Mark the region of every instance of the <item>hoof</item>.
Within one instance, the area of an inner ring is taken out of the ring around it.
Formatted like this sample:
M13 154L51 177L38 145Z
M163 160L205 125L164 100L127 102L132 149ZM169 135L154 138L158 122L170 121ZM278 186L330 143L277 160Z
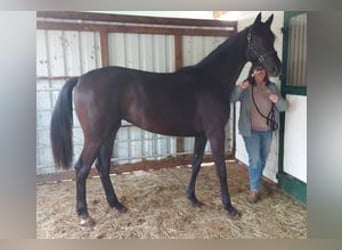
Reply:
M203 206L205 204L196 199L188 199L191 207L198 207L198 208Z
M234 208L230 211L227 211L227 215L230 219L235 220L239 220L241 217L241 213Z
M88 218L81 218L80 223L81 226L84 227L92 227L96 224L94 219L90 217L86 217Z
M120 214L126 213L128 210L124 205L120 203L119 205L118 203L118 205L114 207L116 211Z
M203 203L199 201L195 202L190 202L190 204L192 207L199 208L205 205L203 204L205 203Z

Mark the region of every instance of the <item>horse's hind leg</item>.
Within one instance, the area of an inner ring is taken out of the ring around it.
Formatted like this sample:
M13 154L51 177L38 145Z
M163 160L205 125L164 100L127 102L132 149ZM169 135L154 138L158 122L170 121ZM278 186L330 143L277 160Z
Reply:
M110 207L115 209L120 212L126 212L127 210L125 206L121 203L119 201L116 195L109 175L110 173L111 162L111 158L113 150L114 138L115 140L116 133L119 128L118 126L113 133L101 147L99 154L97 158L96 167L99 173L103 187L105 191L107 201Z
M187 195L187 197L193 206L201 206L202 204L197 198L195 194L195 188L197 176L199 172L204 152L207 140L207 138L205 134L201 134L195 137L195 139L194 152L192 164L192 171L189 183L186 191Z
M76 209L77 213L81 220L81 226L91 226L95 223L89 216L87 207L86 196L86 180L89 174L92 164L95 159L101 144L101 142L97 141L93 141L85 140L83 149L79 159L75 165L76 179Z

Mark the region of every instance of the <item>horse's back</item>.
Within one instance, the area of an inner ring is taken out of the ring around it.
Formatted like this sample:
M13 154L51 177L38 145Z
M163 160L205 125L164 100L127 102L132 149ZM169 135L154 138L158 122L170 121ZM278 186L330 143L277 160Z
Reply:
M161 134L185 136L196 134L198 129L196 120L197 110L197 102L196 89L190 76L177 72L173 73L151 74L143 72L139 72L133 77L133 81L129 82L122 99L122 109L124 114L124 118L132 123L149 131Z
M124 119L146 130L157 133L162 134L184 136L193 136L201 132L203 128L201 121L204 114L198 109L204 105L202 104L210 99L215 102L217 101L214 91L215 88L203 82L204 80L196 71L191 68L171 73L156 73L137 70L119 67L107 67L92 71L82 76L76 89L76 96L75 100L80 103L74 105L82 109L88 108L90 112L113 117L116 119ZM209 113L216 112L217 108L213 107L206 107Z

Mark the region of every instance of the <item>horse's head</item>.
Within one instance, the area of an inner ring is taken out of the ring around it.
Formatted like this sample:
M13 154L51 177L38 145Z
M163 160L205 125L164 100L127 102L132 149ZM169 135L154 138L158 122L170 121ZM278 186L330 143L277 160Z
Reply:
M280 75L281 67L281 63L277 53L274 48L274 44L275 36L271 30L270 27L273 20L273 13L265 23L261 22L261 14L260 12L253 24L247 29L247 43L248 41L247 52L246 50L248 60L255 64L263 64L267 71L269 75L274 76Z

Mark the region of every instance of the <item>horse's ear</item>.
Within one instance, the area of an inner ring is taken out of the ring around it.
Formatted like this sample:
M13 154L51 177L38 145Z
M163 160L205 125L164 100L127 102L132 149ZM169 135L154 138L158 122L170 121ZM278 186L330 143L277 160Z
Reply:
M268 20L264 23L270 27L273 20L274 15L273 14L267 19Z
M258 24L261 23L261 11L256 18L254 22L254 24Z

